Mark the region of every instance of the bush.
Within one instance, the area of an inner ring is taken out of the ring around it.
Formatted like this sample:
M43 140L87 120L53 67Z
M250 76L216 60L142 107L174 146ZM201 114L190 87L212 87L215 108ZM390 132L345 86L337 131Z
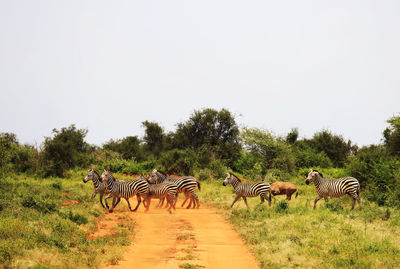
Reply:
M128 160L114 158L104 163L103 162L102 168L110 169L111 172L115 173L117 172L131 174L135 174L148 173L155 166L155 162L153 161L148 161L140 162L140 163L135 160L135 158Z
M289 205L287 201L286 200L282 200L278 202L275 206L275 211L279 213L282 213L287 212Z
M343 206L337 201L329 201L325 203L326 209L327 207L330 211L335 212L341 211L343 210Z
M175 150L168 151L162 154L158 162L166 172L170 174L189 175L193 175L195 170L198 166L198 161L197 154L192 150L183 150L173 149Z
M365 194L368 199L376 202L380 205L385 205L390 201L394 205L396 198L392 197L400 194L399 186L398 171L400 164L398 159L390 156L386 150L381 146L369 146L371 147L366 147L360 150L356 157L351 160L346 169L350 175L358 179L362 188L367 190Z

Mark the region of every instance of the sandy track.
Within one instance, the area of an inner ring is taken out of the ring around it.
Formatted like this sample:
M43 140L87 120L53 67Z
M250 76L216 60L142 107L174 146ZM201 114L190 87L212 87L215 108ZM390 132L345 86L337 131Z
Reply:
M215 209L209 208L205 208L203 204L200 209L182 209L178 205L176 211L171 214L165 209L156 209L154 201L149 212L145 214L143 206L140 207L137 213L133 213L133 218L136 223L135 229L136 233L132 245L127 248L122 260L116 265L106 267L111 269L124 268L178 268L183 264L189 264L194 268L258 268L257 263L240 237ZM124 214L126 210L125 207L118 207L114 214Z

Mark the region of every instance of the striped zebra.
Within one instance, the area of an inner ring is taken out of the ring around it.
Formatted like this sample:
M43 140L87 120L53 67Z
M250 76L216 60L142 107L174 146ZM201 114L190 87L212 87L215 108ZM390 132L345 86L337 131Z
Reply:
M247 183L242 183L238 177L232 173L227 173L227 176L224 181L223 186L230 184L233 186L236 196L231 206L232 207L242 197L248 209L249 208L246 197L255 197L260 195L261 200L260 204L264 203L264 199L268 200L270 207L271 205L271 193L270 186L267 182ZM267 195L269 192L269 198Z
M200 205L198 197L195 192L196 185L200 189L200 182L195 179L194 177L188 176L178 178L174 178L168 177L166 173L160 170L154 169L150 175L149 180L151 184L166 182L171 182L175 183L178 187L177 193L183 192L185 196L185 199L181 206L183 207L187 200L190 199L189 205L187 207L188 210L191 206L193 201L193 208L195 208L197 202L197 209Z
M305 182L307 185L311 182L313 182L316 188L318 195L314 202L314 209L316 208L316 204L322 197L327 202L329 197L341 197L347 194L351 197L352 201L352 209L354 209L356 199L361 210L360 195L360 185L357 179L352 177L347 177L335 179L332 180L323 178L323 175L319 171L311 169Z
M129 209L132 211L136 211L141 203L141 196L145 197L147 194L149 189L149 185L142 175L138 178L134 180L125 182L118 181L113 177L109 171L105 169L101 177L106 182L108 194L105 200L109 199L110 197L114 197L118 199L117 204L122 197L127 201ZM134 210L132 210L128 199L132 197L136 195L138 201L137 205ZM116 205L113 200L112 208L108 211L111 213ZM147 208L146 204L143 205Z
M108 193L107 191L106 184L102 179L100 175L94 170L89 168L87 176L83 179L83 182L86 183L90 180L92 180L94 187L94 191L91 197L91 199L92 201L98 192L100 197L100 202L103 208L105 208L102 199L104 195ZM105 203L108 210L109 207L106 200ZM119 202L119 199L118 202L117 201L116 206Z
M169 204L169 211L170 211L172 207L175 211L175 205L177 198L178 185L172 182L162 182L164 183L154 184L149 184L149 190L148 194L144 197L147 203L147 208L146 210L147 212L150 206L151 199L160 199L160 203L162 199L166 198L167 200L167 207Z

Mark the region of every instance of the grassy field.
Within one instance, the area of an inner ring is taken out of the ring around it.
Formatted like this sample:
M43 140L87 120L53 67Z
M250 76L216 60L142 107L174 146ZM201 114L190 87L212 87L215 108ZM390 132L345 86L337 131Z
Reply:
M93 190L93 185L90 180L86 185L81 181L87 173L83 172L73 172L69 179L51 178L45 179L22 176L10 176L1 179L0 190L0 267L31 268L93 268L105 264L115 263L120 257L123 250L119 246L131 244L127 236L132 233L134 228L134 222L130 219L117 227L114 235L90 240L86 237L96 230L96 219L104 216L104 211L98 202L98 195L93 202L89 200Z
M314 268L332 268L337 267L360 268L400 268L400 211L389 208L379 207L362 199L363 209L350 211L351 201L347 197L330 199L328 203L319 200L316 210L311 209L316 196L315 187L304 185L304 178L291 178L298 186L300 191L299 197L288 202L283 201L285 196L278 196L270 208L267 203L258 206L259 198L248 199L251 210L246 209L243 200L239 201L230 209L234 196L232 186L222 186L222 180L207 180L202 182L202 189L198 194L202 202L219 208L220 212L229 220L246 241L258 260L261 268L285 268L289 267ZM114 234L106 237L89 240L87 236L96 230L96 220L104 217L104 211L98 202L98 197L93 201L89 201L93 188L91 181L84 185L83 181L86 171L74 171L68 179L52 178L45 179L28 177L21 175L2 178L0 188L0 266L22 268L95 268L102 265L115 263L122 256L123 246L130 244L128 235L134 233L134 222L125 204L120 206L129 213ZM116 174L117 178L125 179L122 175Z
M347 197L333 198L326 204L322 199L318 202L316 210L312 209L314 199L317 195L313 185L304 185L305 178L293 178L292 181L298 185L300 193L299 197L288 202L284 201L285 196L276 196L277 201L273 201L271 208L266 202L262 205L258 205L260 201L259 197L248 199L250 210L246 208L243 200L239 200L231 210L230 208L234 195L232 186L222 186L222 180L207 181L202 184L202 190L199 194L201 199L211 205L217 206L238 232L242 235L259 262L260 268L286 268L290 267L311 268L334 268L338 267L357 268L400 268L400 211L392 209L379 207L362 199L363 210L359 210L357 206L354 211L350 211L352 201Z

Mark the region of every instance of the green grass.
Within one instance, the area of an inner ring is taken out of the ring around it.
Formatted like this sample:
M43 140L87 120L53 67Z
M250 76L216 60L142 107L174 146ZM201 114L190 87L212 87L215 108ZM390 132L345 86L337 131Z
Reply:
M248 199L250 210L246 208L243 200L239 200L231 210L230 206L235 196L232 186L222 186L222 180L208 181L202 182L202 191L198 192L201 201L218 207L227 220L231 222L247 243L257 259L261 268L286 268L290 267L311 268L334 268L338 267L355 268L400 268L400 212L396 209L376 206L362 198L362 211L356 206L355 210L351 211L351 201L348 197L332 198L326 204L323 199L318 202L316 210L313 210L313 202L317 195L313 185L304 185L304 178L292 178L291 181L297 184L300 192L299 197L288 202L284 201L285 196L276 196L277 201L273 200L271 208L266 201L263 205L259 205L260 197Z
M105 211L98 202L98 196L91 202L90 197L93 191L93 184L89 181L86 185L81 181L87 173L78 171L71 174L70 179L50 178L46 179L29 177L22 175L10 175L0 179L0 267L30 268L97 268L102 265L116 263L120 258L123 250L119 247L130 244L128 237L133 231L133 225L121 225L117 227L114 235L103 238L88 240L87 235L95 231L97 218L104 216ZM74 203L62 206L62 202L74 200Z

